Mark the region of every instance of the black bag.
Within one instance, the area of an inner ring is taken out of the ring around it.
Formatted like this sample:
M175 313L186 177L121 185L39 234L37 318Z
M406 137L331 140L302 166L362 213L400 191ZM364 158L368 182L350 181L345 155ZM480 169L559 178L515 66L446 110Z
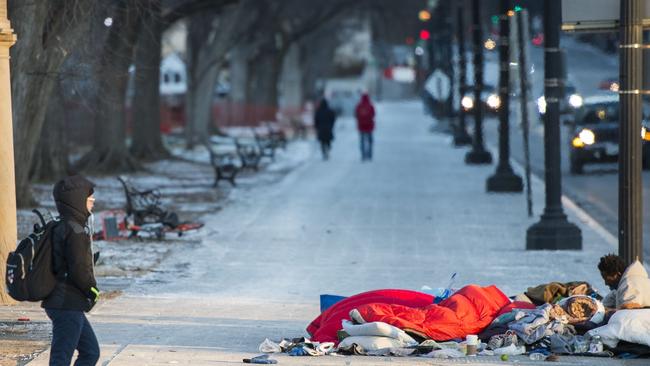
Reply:
M33 210L40 218L41 224L35 224L33 233L19 243L15 251L10 252L7 259L5 281L7 290L10 296L18 301L42 301L54 290L57 280L53 268L53 231L60 221L52 220L47 223L39 211Z

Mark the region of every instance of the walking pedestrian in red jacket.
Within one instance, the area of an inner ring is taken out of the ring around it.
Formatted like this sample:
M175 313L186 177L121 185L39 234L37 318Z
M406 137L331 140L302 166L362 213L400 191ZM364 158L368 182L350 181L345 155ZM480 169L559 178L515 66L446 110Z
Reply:
M364 93L362 96L360 101L355 110L355 114L357 121L357 125L360 135L360 144L362 161L371 160L372 158L372 149L373 139L372 135L375 125L374 116L375 118L375 110L368 95Z

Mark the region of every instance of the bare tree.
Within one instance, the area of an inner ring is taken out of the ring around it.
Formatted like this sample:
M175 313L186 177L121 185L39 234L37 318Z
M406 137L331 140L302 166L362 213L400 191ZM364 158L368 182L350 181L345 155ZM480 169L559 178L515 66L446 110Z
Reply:
M59 78L56 83L48 103L45 120L30 172L30 181L42 181L53 180L66 175L69 169L68 150L68 145L65 122L66 110L64 93L62 85L62 80Z
M125 98L129 76L129 68L132 62L136 40L141 27L144 5L147 0L117 0L115 6L109 33L102 51L102 57L99 61L98 74L99 89L101 93L98 99L97 111L95 122L93 149L78 161L75 168L81 170L105 173L110 173L118 171L136 171L140 166L130 153L126 145Z
M162 34L164 29L164 24L162 16L161 0L151 0L143 10L145 14L137 44L135 58L135 87L132 106L133 116L133 136L130 150L133 156L140 160L156 160L170 156L163 144L160 129L160 110L161 104L159 90Z
M255 29L257 21L264 16L263 3L258 0L244 0L236 5L225 9L221 15L216 14L220 9L216 9L211 13L201 13L193 15L190 19L188 34L187 68L188 72L188 88L186 96L186 131L187 147L191 148L207 136L212 119L212 104L216 80L219 72L225 63L227 54L235 45L244 40L246 33Z
M324 26L327 22L331 21L344 12L354 9L359 5L355 2L348 0L338 0L308 4L299 0L287 0L283 1L270 1L269 7L274 14L265 18L267 21L261 24L259 29L252 34L251 41L252 45L248 63L249 77L247 81L247 100L255 105L262 106L273 109L278 108L278 85L284 60L291 46L305 37Z
M9 14L19 40L11 50L11 74L15 150L16 172L17 206L31 206L34 202L30 188L29 175L36 149L44 122L49 99L61 66L88 28L90 16L95 2L90 0L23 1L18 0L9 0Z

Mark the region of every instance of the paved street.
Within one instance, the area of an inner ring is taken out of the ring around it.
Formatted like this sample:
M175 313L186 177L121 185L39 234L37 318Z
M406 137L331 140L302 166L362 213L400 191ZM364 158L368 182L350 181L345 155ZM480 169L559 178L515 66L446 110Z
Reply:
M347 295L378 288L399 288L420 289L424 284L433 287L444 286L452 272L458 272L457 286L473 283L482 285L495 284L509 295L524 291L527 287L551 281L587 280L601 290L605 290L595 265L601 255L615 250L613 243L597 233L600 229L582 212L568 209L569 218L583 229L584 251L559 251L525 252L525 229L538 219L540 204L534 218L527 218L523 194L495 195L485 194L485 180L494 170L494 166L470 167L463 164L465 150L452 148L449 136L427 133L430 124L418 102L379 105L375 161L361 164L357 147L357 137L351 120L340 119L331 161L322 162L315 149L310 159L278 184L235 192L225 210L206 218L204 245L190 251L180 247L156 272L141 279L118 298L101 304L90 315L103 348L103 359L112 365L235 364L255 354L261 340L304 335L304 328L318 313L318 295L324 293ZM389 361L399 364L432 363L431 359L354 357L292 357L278 355L280 365L369 365ZM616 360L562 357L563 364L624 364ZM494 358L477 357L471 364L504 364ZM534 188L536 202L543 202L543 188L537 179ZM45 365L48 354L44 354L29 365ZM432 364L467 364L463 358L454 362L436 361ZM510 359L524 363L532 362L522 355Z
M561 125L561 141L563 192L585 210L614 236L618 230L618 167L616 163L590 164L585 167L585 175L572 175L569 171L569 136L572 132L569 126ZM609 77L617 77L618 63L617 55L609 55L589 45L578 42L570 37L564 37L562 43L567 55L567 64L569 79L583 97L609 93L598 89L599 82ZM543 124L537 115L537 107L532 105L530 118L531 124L530 136L531 168L534 173L542 178L544 170L544 133ZM511 102L511 149L512 159L524 164L523 139L520 124L520 102L516 99ZM531 60L534 65L535 72L531 74L531 78L534 100L543 93L543 49L531 46ZM643 171L643 210L646 223L650 218L650 171ZM485 121L486 140L494 147L498 146L498 119L492 118ZM650 225L646 225L643 230L645 255L650 255ZM496 64L498 57L494 52L488 55L488 63ZM491 83L496 85L499 74L487 75ZM593 62L596 58L600 62ZM470 124L474 122L470 118Z

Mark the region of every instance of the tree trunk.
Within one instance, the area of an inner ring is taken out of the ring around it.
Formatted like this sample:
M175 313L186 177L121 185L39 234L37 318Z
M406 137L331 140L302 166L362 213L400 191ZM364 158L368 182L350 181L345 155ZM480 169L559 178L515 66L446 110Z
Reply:
M163 144L160 128L161 117L160 112L161 105L159 87L161 55L162 48L161 43L163 28L160 0L154 0L149 3L146 9L147 15L143 22L143 29L138 40L135 59L135 92L132 105L133 117L133 137L130 149L131 153L135 158L146 161L155 161L170 156Z
M247 90L247 101L253 105L255 112L252 118L257 122L263 120L274 119L278 106L278 85L283 62L286 50L282 49L277 51L270 55L266 54L260 55L249 61L249 66L250 74Z
M188 90L186 96L186 123L185 132L188 150L192 148L194 144L207 136L212 118L212 100L215 83L219 72L225 61L227 53L239 42L243 39L245 34L253 29L251 25L252 21L257 18L257 4L263 3L251 0L241 2L238 6L225 11L218 15L209 13L196 15L191 18L188 33L187 51L188 59L187 67L188 75Z
M100 94L98 100L93 149L78 161L75 167L78 170L107 174L125 171L137 171L141 166L130 154L126 144L126 122L125 117L126 93L129 76L129 67L133 58L133 53L141 22L141 14L140 9L142 5L139 1L123 0L119 3L103 52L105 56L101 58L98 77Z
M12 73L11 77L15 152L16 170L16 190L17 206L22 207L34 206L35 204L30 188L29 179L32 162L43 125L50 95L60 68L66 58L77 44L90 22L89 14L95 2L87 1L66 2L63 4L41 1L26 2L14 0L9 2L9 12L16 34L21 38L11 50L11 61Z
M207 71L199 79L194 81L192 98L188 107L192 110L191 115L192 119L190 123L192 127L192 135L188 137L188 146L203 142L202 140L209 136L210 126L213 122L213 103L214 89L218 74L220 69L220 65L211 65Z
M33 160L30 176L30 181L51 181L59 179L65 176L68 172L69 166L67 137L65 131L66 112L64 95L59 80L51 95L47 108L45 121L37 147L36 154Z

